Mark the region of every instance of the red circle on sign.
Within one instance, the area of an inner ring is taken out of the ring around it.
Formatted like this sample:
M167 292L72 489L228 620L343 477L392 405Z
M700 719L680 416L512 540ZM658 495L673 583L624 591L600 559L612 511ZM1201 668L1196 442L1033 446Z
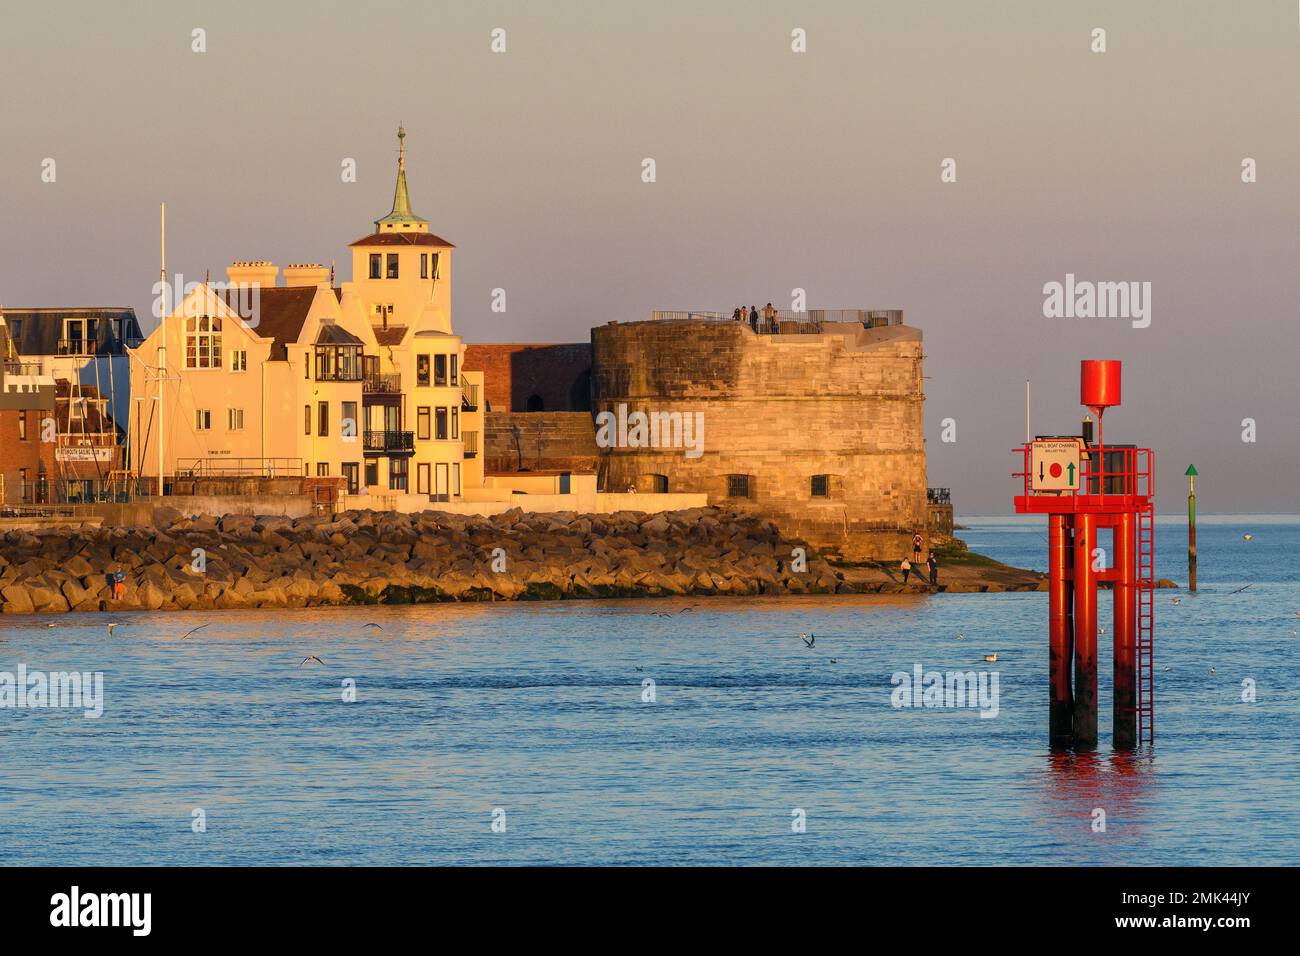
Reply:
M1049 468L1050 475L1054 478L1058 478L1062 473L1062 466L1058 463L1052 463Z

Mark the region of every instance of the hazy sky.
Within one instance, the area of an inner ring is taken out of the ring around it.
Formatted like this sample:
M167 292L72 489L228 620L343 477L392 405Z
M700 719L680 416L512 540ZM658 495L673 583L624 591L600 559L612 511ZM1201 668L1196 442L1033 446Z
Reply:
M168 270L197 280L237 259L337 262L348 278L348 244L391 206L397 121L406 123L412 206L454 244L454 326L469 341L586 341L592 324L646 318L652 308L729 310L740 301L789 307L792 288L806 288L810 308L901 308L925 334L930 485L952 485L959 513L1010 511L1012 445L1024 439L1024 379L1033 380L1035 432L1074 430L1080 357L1124 359L1125 405L1107 415L1107 437L1157 448L1162 513L1183 508L1186 464L1196 462L1203 511L1300 511L1300 308L1300 15L1296 0L837 2L220 2L5 4L0 42L0 223L0 305L133 305L146 325L158 266L158 201L168 202ZM1127 319L1045 319L1042 287L1070 273L1082 280L1151 282L1151 327L1136 330ZM492 288L507 290L507 313L489 311ZM940 183L940 162L956 159L957 183ZM490 51L492 28L506 29L507 53ZM941 421L956 419L957 442L940 442ZM1241 182L1243 158L1257 161L1258 182ZM190 52L193 29L206 30L207 53ZM341 182L341 162L356 159L358 182ZM644 157L656 159L657 183L641 182ZM793 29L807 31L807 53L791 52ZM41 182L44 158L56 159L57 182ZM1095 27L1106 29L1106 53L1090 51ZM1257 442L1242 442L1243 418L1256 420Z

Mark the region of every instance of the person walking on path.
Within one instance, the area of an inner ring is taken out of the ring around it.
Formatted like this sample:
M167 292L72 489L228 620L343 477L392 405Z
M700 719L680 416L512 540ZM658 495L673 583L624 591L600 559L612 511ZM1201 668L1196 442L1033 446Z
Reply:
M923 542L922 537L919 532L914 534L912 540L913 562L919 564L921 560L921 554Z
M749 312L749 321L752 329L756 334L758 331L758 312L756 306L751 305Z
M932 552L926 562L929 569L929 582L931 586L937 587L938 583L938 564Z
M905 557L902 561L900 567L903 574L903 582L905 585L908 581L909 576L912 569L912 563Z
M776 311L771 302L768 302L763 310L764 330L773 333L776 331Z

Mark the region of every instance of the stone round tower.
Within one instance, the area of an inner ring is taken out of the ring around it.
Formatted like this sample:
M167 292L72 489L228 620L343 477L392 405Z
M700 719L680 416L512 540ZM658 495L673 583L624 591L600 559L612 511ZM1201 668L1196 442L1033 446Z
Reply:
M603 489L610 491L704 492L716 504L769 517L785 530L848 560L897 560L910 552L911 535L926 528L926 465L923 426L922 344L919 330L900 324L870 327L865 322L819 323L814 334L763 334L735 321L657 320L631 323L614 322L592 329L593 394Z

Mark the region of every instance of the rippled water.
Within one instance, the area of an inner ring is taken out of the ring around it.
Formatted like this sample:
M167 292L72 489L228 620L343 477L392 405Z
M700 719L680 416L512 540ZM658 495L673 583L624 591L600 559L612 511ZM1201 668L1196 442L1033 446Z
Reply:
M1109 752L1109 674L1102 673L1102 749L1093 757L1052 757L1046 747L1046 594L986 594L875 598L720 599L118 615L127 626L107 637L104 614L0 619L0 670L103 670L106 711L97 721L74 710L0 710L0 859L9 864L483 863L970 864L984 863L1271 864L1300 862L1300 617L1300 521L1235 517L1201 525L1201 593L1158 592L1156 751L1122 758ZM998 670L1000 714L981 720L976 710L893 709L889 675L917 664L929 669ZM1042 525L987 521L962 532L973 548L1010 562L1043 567L1046 547ZM1158 573L1185 583L1184 530L1161 522ZM1245 677L1257 682L1257 703L1240 700ZM1107 811L1106 833L1091 830L1094 807ZM505 810L506 832L491 831L493 808ZM344 679L356 680L356 703L341 700ZM205 812L207 832L191 832L195 807ZM793 810L806 813L806 833L792 833ZM656 702L642 702L645 678L655 681ZM798 632L816 632L815 649L804 648ZM325 662L299 667L309 653Z

